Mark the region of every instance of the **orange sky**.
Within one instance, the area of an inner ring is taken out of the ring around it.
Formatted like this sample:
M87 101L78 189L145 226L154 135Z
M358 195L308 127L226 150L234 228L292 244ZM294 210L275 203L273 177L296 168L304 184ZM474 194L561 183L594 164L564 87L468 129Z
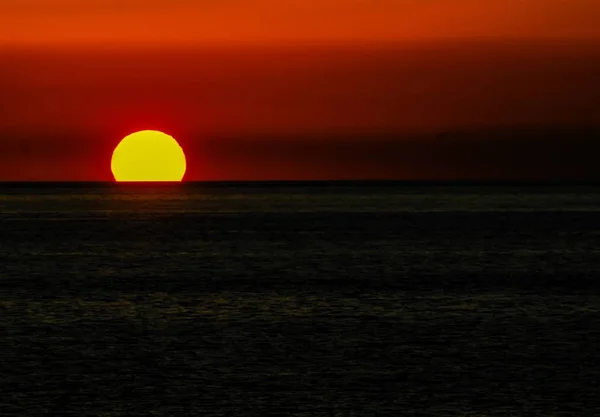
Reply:
M529 140L528 128L556 129L559 125L584 129L600 126L600 0L0 0L0 179L69 180L110 180L108 157L120 138L138 129L162 129L181 139L190 151L191 179L425 178L437 175L447 179L456 174L512 175L511 144L497 161L496 141L469 156L472 145L441 152L433 161L426 145L410 152L388 144L370 147L373 136L395 143L423 134L463 141L452 132L476 132L477 139L485 142L496 129L526 129L507 138ZM540 159L534 176L547 177L559 172L561 156L568 153L572 137L560 137L555 148L555 162L544 162L543 145L534 159L531 153L519 163L526 174L529 160ZM446 172L438 169L446 154L450 155ZM461 158L465 170L450 163ZM596 154L579 149L573 155ZM570 167L558 176L574 174ZM343 145L351 136L356 143Z
M593 37L600 38L600 0L309 0L0 0L0 43L14 45L76 45L92 43L132 44L215 43L271 43L341 41L399 41L428 38L475 37Z

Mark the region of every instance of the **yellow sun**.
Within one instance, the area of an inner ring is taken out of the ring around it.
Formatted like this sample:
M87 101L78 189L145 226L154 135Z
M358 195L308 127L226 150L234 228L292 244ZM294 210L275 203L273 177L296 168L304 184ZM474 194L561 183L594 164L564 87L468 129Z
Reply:
M175 139L169 135L158 131L147 130L134 133L122 139L118 146L114 149L111 162L111 169L116 181L121 182L178 182L182 180L186 170L186 161L184 152Z

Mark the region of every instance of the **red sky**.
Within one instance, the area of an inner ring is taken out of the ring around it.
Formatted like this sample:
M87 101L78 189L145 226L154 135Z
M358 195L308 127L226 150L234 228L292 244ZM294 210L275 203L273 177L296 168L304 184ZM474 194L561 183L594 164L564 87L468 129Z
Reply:
M109 179L107 157L118 139L136 129L161 128L187 144L191 160L198 160L187 179L370 178L415 176L404 167L377 170L379 154L357 150L377 137L394 144L394 152L402 152L397 143L450 131L494 131L507 128L551 130L557 126L584 128L600 126L600 1L594 0L322 0L315 2L303 0L0 0L0 179L73 180ZM280 162L291 158L289 149L277 148L281 141L305 144L293 152L299 164ZM332 144L341 149L337 158L331 149L316 157L314 143ZM240 160L233 143L252 143ZM429 176L451 177L453 172L431 170ZM547 164L542 164L538 176L552 177ZM572 173L568 167L555 167L558 176ZM387 155L393 150L373 144L373 148ZM467 175L477 176L476 168Z

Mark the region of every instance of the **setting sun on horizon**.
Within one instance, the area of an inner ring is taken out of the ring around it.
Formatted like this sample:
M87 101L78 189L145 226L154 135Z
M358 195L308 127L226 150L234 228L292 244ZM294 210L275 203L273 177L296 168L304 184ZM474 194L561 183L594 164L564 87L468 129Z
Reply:
M186 162L185 155L181 147L173 137L160 131L147 130L134 133L124 138L114 150L111 162L111 168L116 182L182 182L186 169Z

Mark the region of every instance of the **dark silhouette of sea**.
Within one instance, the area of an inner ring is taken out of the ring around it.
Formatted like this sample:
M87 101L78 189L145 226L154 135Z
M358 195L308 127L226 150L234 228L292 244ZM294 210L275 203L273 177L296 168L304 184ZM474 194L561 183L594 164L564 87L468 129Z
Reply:
M164 185L92 184L0 184L0 415L5 416L499 416L600 416L600 186L559 184L331 183L233 183Z

